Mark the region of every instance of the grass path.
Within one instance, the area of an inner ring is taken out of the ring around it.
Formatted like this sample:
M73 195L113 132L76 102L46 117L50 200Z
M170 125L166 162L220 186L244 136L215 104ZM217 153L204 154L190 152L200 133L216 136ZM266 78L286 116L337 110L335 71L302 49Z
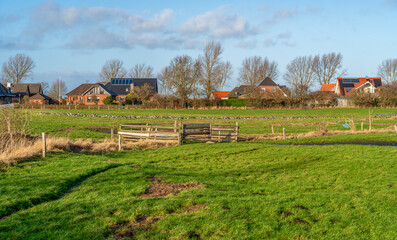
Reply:
M4 213L18 198L30 203L28 208L24 207L0 222L0 239L111 239L120 237L142 239L187 239L192 238L215 239L297 239L393 239L397 237L395 217L397 213L397 189L396 148L346 145L340 146L280 146L257 142L252 143L202 144L190 144L164 149L119 152L100 156L78 155L63 153L52 154L46 161L38 159L12 167L0 173L0 207ZM166 198L138 198L151 183L150 177L162 178L165 182L182 183L205 183L203 188L187 190ZM32 204L31 199L51 193L58 197L70 187L84 179L81 184L58 200L45 199L39 204ZM195 212L185 211L193 206L207 206Z

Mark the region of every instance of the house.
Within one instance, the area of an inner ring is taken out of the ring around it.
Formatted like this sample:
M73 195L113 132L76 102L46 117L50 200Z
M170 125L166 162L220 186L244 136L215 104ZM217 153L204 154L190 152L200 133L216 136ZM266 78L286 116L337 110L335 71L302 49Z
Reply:
M230 92L231 91L215 91L213 92L212 93L211 99L213 100L220 99L227 99L226 95L227 96Z
M103 101L106 97L110 96L114 97L117 95L105 87L105 85L101 83L96 83L94 84L82 84L73 90L66 94L67 98L67 102L70 104L91 105L104 105Z
M268 98L283 97L287 97L286 93L283 90L284 86L276 84L270 77L267 77L264 79L256 86L255 91L263 98Z
M365 92L368 93L378 93L379 89L382 85L382 82L380 77L375 77L367 78L369 77L359 78L354 78L348 77L350 78L338 78L336 84L323 84L320 91L323 92L333 92L338 96L343 98L344 97L348 97L353 91L361 89Z
M29 98L29 103L32 104L44 105L45 104L52 104L53 102L52 98L49 97L41 93L37 93Z
M227 98L248 98L254 96L258 96L262 98L287 97L285 96L287 96L283 89L286 86L282 86L275 83L270 77L265 77L257 86L251 85L242 85L233 89L226 97Z
M233 98L249 98L251 93L255 90L255 86L249 85L240 85L242 86L236 87L226 95L227 100L228 99Z
M37 94L42 94L43 92L42 88L40 83L18 83L16 84L11 84L11 86L10 87L11 91L15 96L13 99L14 102L20 102L25 96L29 98L30 97Z
M336 84L322 84L320 92L331 92L335 93L335 90Z
M67 96L67 102L70 104L95 105L104 105L103 101L106 97L111 96L113 100L114 100L120 103L125 103L126 96L132 92L134 88L143 86L147 84L152 87L153 94L158 92L157 78L115 78L110 81L112 82L104 83L86 84L82 84L73 90L66 94Z
M12 94L10 90L0 83L0 104L8 104L12 102L12 100L15 96L16 95Z

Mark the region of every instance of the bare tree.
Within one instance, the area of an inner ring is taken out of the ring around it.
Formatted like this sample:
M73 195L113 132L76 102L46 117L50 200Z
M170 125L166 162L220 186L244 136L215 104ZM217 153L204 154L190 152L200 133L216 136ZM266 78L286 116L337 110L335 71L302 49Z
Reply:
M58 99L58 100L62 98L67 92L67 88L65 82L60 79L57 80L51 84L51 86L48 92L48 96L49 96L53 99Z
M144 84L143 86L139 87L134 87L131 91L130 98L132 99L130 100L135 99L144 104L145 103L150 99L150 96L153 96L154 93L153 89L154 91L153 87L148 84Z
M131 68L130 72L130 76L133 78L149 78L153 76L153 69L151 66L147 66L144 64L137 64L132 68Z
M378 74L386 84L390 84L395 83L397 82L397 59L386 59L388 60L384 60L378 67Z
M2 68L3 81L6 82L17 83L21 83L23 80L32 76L32 70L34 69L35 65L34 61L28 56L24 54L16 54L15 56L11 57L9 57L8 62L3 63Z
M102 68L101 72L99 74L99 78L101 82L110 82L112 78L121 78L126 76L128 74L123 66L123 62L122 61L117 59L112 59L114 60L110 60L106 61L106 62Z
M228 61L221 63L218 68L219 74L220 74L217 85L217 89L218 91L222 91L223 88L228 80L230 79L233 72L231 63Z
M219 82L220 74L219 68L220 60L220 56L223 51L221 44L213 41L207 44L204 49L203 56L199 57L201 68L201 74L200 85L202 86L204 95L209 100L212 94L212 93L217 87Z
M47 94L47 93L49 89L49 84L48 83L43 81L42 83L41 81L41 86L43 93L43 94Z
M181 102L181 105L184 106L184 105L193 92L193 88L197 83L198 80L197 75L196 63L191 57L184 55L178 56L171 60L170 65L166 68L168 68L168 73L167 80L171 90Z
M312 84L315 78L315 68L317 64L318 60L318 56L300 56L292 60L287 66L287 70L284 76L284 78L289 85L293 94L297 97L301 98L307 95Z
M341 53L337 54L333 52L328 54L323 54L320 58L320 55L316 56L318 59L317 63L315 67L315 73L317 81L321 84L330 84L333 79L336 78L340 77L347 74L346 69L342 69L342 65L343 57Z
M161 70L162 71L158 74L157 78L158 78L160 82L160 86L161 92L165 95L169 95L171 90L171 77L172 77L171 73L171 69L170 67L166 67Z
M269 59L265 57L263 60L261 56L255 56L244 59L239 74L239 78L242 83L246 85L252 85L257 86L264 78L269 77L274 80L276 80L278 76L279 72L278 73L277 63L273 61L269 61Z

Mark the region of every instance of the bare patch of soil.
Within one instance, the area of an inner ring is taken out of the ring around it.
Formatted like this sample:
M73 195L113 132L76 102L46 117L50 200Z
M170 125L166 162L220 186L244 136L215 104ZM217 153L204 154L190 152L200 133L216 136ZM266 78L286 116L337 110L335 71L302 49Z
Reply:
M309 209L301 205L295 205L297 206L293 206L293 208L299 208L297 209L307 210L305 211L309 210Z
M184 190L196 188L201 188L203 184L199 183L174 183L160 182L163 180L157 180L145 190L144 194L143 194L138 197L143 198L157 198L166 197L170 195L175 195Z
M284 216L289 216L293 215L293 213L288 211L281 212L281 215Z
M298 218L295 218L294 221L294 223L303 224L310 224L306 221Z
M194 204L196 205L189 206L184 209L179 213L182 214L186 214L193 213L195 214L199 212L200 210L205 209L207 208L208 204Z

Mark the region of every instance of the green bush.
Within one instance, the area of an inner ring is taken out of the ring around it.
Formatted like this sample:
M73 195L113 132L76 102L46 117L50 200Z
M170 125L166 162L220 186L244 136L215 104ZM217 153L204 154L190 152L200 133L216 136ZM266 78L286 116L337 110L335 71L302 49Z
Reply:
M226 100L221 100L221 104L220 104L221 106L236 107L244 107L248 105L249 99L228 99Z
M113 100L111 96L106 97L104 100L103 98L103 103L106 105L111 105L113 102Z

